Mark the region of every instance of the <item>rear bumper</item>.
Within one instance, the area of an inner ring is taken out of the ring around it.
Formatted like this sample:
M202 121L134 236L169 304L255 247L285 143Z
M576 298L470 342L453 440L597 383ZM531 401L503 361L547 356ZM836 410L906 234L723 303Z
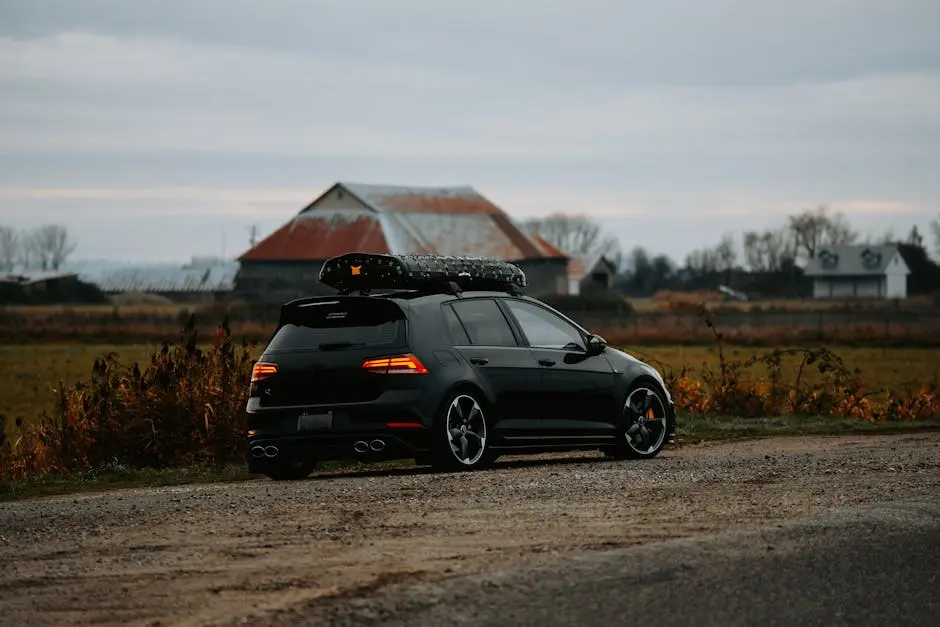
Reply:
M322 461L349 460L373 461L413 457L417 454L430 450L433 412L427 398L417 390L391 390L374 402L324 406L259 408L256 399L249 403L247 415L246 457L250 472L260 472L286 458ZM301 419L303 415L315 417Z
M284 460L324 461L357 460L367 462L412 458L429 450L429 428L416 428L395 432L391 430L363 432L354 434L340 433L270 437L248 437L246 455L249 473L263 473Z

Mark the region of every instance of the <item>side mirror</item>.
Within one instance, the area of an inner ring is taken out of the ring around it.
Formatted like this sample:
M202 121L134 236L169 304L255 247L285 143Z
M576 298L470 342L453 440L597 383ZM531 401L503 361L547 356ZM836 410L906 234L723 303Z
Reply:
M588 337L587 348L587 353L592 356L601 354L606 349L607 343L605 339L598 335L591 335Z

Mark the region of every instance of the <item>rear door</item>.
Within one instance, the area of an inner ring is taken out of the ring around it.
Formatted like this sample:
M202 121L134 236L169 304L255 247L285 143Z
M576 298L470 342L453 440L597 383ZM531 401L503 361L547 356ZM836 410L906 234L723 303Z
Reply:
M480 380L497 402L495 430L510 443L535 436L541 425L541 412L537 404L538 394L542 388L541 372L532 351L522 345L521 338L517 337L500 307L492 298L460 299L443 306L443 312L450 330L455 349L468 361Z
M617 401L614 397L614 377L613 370L604 355L587 356L585 337L579 329L546 307L528 301L506 298L501 300L523 333L542 372L544 408L543 425L548 435L578 438L611 432L614 427L613 420L618 414Z
M312 406L365 402L377 399L384 390L383 386L407 384L410 377L374 377L362 366L369 359L407 351L408 342L404 311L394 302L380 297L342 296L305 302L282 311L279 327L267 346L260 360L277 364L277 373L253 386L252 394L259 409Z

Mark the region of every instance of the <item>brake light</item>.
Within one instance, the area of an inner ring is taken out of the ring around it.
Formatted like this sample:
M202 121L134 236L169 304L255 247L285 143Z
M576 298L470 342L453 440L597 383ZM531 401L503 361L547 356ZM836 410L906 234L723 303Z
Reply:
M251 378L251 383L255 383L271 377L277 373L278 369L276 364L267 362L257 362L253 366Z
M362 368L371 372L383 374L426 374L428 371L417 357L412 354L372 359L367 360L363 363Z

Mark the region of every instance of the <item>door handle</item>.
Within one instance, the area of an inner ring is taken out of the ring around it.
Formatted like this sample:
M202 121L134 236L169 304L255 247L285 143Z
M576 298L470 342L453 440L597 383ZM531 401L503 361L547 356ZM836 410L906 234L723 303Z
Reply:
M489 362L488 358L480 357L473 357L469 359L469 363L476 365L485 365Z
M556 362L554 360L548 359L540 359L538 363L543 366L554 366Z

